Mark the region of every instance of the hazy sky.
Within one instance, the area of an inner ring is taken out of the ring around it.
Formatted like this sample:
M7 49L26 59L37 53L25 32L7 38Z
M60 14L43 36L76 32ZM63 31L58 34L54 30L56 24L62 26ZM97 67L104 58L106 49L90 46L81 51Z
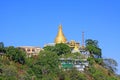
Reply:
M1 0L0 3L0 41L4 42L5 46L11 46L9 45L18 46L39 46L43 47L44 44L54 42L58 29L58 25L62 23L63 29L63 31L68 41L73 40L75 40L81 43L82 39L81 40L82 32L83 30L85 33L85 39L91 39L98 40L100 48L102 48L103 56L103 57L108 58L112 58L116 60L119 65L118 69L120 74L120 53L119 49L120 43L120 1L118 0Z

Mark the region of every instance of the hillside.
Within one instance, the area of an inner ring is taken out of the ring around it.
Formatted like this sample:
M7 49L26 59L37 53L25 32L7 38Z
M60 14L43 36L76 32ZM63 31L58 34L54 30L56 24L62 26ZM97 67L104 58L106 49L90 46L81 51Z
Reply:
M53 48L53 46L48 46L44 48L44 51L41 51L38 56L26 57L26 52L23 52L25 51L19 49L12 46L8 47L4 47L0 48L0 80L120 80L120 76L116 75L115 73L117 64L115 60L111 59L104 59L100 56L102 56L102 54L97 54L101 49L98 48L98 47L90 45L86 46L85 50L91 52L89 57L85 58L86 57L81 54L83 53L72 53L70 52L70 48L65 44L57 44L57 47L56 44ZM64 59L64 63L66 63L72 66L66 67L61 67L62 65L61 58ZM83 70L79 69L76 67L73 66L78 66L82 67L81 66L81 65L84 67ZM87 62L90 64L85 66L85 62ZM83 59L88 60L84 62ZM69 63L67 62L68 60L69 62ZM75 60L75 64L74 62Z
M55 55L51 53L48 54L52 54L52 57L47 56L48 59L45 61L41 56L42 60L38 58L36 59L32 59L34 58L29 59L27 63L25 64L24 65L17 62L11 61L6 57L2 58L0 56L0 80L120 80L120 78L116 76L113 72L111 72L107 69L97 63L96 62L89 66L89 68L88 66L84 72L80 72L75 69L67 70L69 71L64 71L58 68L55 67L58 66L54 64L56 64L56 61L51 61L54 60L55 60ZM44 62L44 64L37 64L41 62ZM40 60L42 61L37 61ZM51 62L48 62L49 61ZM42 65L44 66L41 66Z

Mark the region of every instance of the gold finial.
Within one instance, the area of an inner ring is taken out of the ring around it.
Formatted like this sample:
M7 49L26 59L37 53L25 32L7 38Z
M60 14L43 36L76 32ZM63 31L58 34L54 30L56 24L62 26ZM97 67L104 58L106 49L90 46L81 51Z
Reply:
M60 23L58 33L56 37L54 42L57 43L65 43L67 40L64 35L62 31L62 25Z

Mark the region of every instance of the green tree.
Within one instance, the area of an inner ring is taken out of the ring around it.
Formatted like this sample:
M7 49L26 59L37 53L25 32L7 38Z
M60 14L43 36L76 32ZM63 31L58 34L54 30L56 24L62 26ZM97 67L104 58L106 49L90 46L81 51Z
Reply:
M2 42L0 42L0 55L2 55L6 52L4 47L4 43Z
M17 70L16 66L12 65L7 66L9 65L3 65L2 67L2 71L3 71L1 76L3 79L4 80L16 80L17 78Z
M86 80L86 76L81 73L77 70L73 68L70 72L69 70L70 76L70 80Z
M70 53L71 53L71 50L69 46L63 43L59 43L61 44L56 44L55 47L55 52L59 55Z
M55 46L48 46L44 47L44 50L47 51L55 52Z
M98 45L98 41L96 40L88 39L85 41L86 45L86 51L87 49L90 53L92 57L93 56L97 58L101 58L102 57L102 53L101 50Z
M44 52L40 52L40 54L38 56L37 60L34 61L34 64L31 65L31 67L37 77L37 78L42 79L48 78L46 79L51 80L53 79L54 80L55 77L56 79L58 72L59 74L59 67L60 63L59 62L58 55L55 53L47 51L42 51Z
M59 55L66 54L67 53L71 53L71 50L69 46L63 43L59 43L59 44L54 45L56 46L48 46L44 47L45 52L46 51L49 51L57 53Z
M8 47L6 49L6 55L9 59L10 60L14 60L12 61L19 62L20 64L24 64L25 63L26 53L24 51L17 49L19 48L15 48L12 46Z

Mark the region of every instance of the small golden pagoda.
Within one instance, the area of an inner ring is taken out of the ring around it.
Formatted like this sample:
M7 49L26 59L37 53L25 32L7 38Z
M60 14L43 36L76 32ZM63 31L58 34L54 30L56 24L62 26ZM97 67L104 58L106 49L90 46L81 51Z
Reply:
M74 50L78 51L79 50L79 46L76 44L75 43Z
M54 42L57 44L58 43L66 43L67 40L64 35L62 31L62 25L59 25L59 28L58 33L56 37Z

